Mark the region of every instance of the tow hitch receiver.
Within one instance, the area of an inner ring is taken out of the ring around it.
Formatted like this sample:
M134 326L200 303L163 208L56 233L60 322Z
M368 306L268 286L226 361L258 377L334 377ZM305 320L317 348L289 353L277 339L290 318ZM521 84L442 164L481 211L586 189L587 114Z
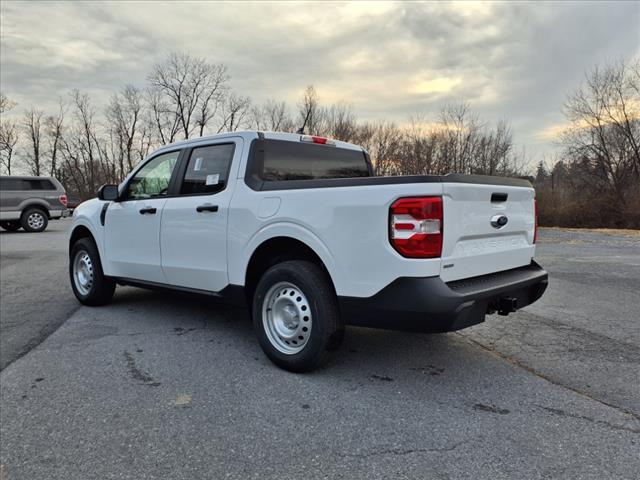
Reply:
M498 314L504 316L508 315L508 314L516 311L517 307L517 298L509 297L501 297L498 302Z

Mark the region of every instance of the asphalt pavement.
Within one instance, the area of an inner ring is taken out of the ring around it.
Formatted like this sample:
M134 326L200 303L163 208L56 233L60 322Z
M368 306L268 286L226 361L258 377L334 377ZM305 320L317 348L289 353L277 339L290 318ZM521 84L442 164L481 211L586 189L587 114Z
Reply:
M247 313L199 296L161 293L119 287L112 305L98 308L77 307L67 284L66 244L55 227L42 234L1 234L2 350L9 344L18 353L42 338L20 330L37 321L48 331L65 322L44 341L0 372L0 462L6 479L53 479L366 478L586 478L638 478L640 463L640 237L547 230L541 233L537 259L550 273L550 287L541 301L509 317L490 316L484 324L454 334L426 335L349 328L343 346L322 370L298 376L274 367L262 353L254 337ZM36 311L7 275L13 274L26 294L37 291L50 308ZM19 347L20 339L36 338Z
M36 346L64 322L79 306L72 293L67 274L68 262L68 241L67 232L71 219L51 220L44 233L8 232L0 229L0 370Z

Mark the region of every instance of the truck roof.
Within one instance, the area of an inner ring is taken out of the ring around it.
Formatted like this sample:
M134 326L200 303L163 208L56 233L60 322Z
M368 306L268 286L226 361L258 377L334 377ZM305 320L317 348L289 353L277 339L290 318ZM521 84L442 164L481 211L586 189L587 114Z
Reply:
M295 142L300 142L302 137L309 136L295 133L281 132L265 132L254 130L246 130L244 131L228 132L183 140L171 143L156 149L153 153L160 152L167 149L171 149L177 147L184 147L196 145L208 142L212 140L216 140L234 137L240 137L249 142L260 137L261 134L267 139L281 140ZM363 151L362 147L358 145L350 143L331 139L335 143L335 147Z
M42 176L20 175L0 175L0 178L4 178L2 179L9 178L16 179L31 180L40 179L53 180L58 181L55 177L47 176Z

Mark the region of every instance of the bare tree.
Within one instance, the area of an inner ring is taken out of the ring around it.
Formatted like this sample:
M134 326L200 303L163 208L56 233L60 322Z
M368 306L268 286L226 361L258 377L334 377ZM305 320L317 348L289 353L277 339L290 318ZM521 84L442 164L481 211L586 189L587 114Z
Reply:
M322 130L324 113L319 104L318 96L314 87L310 84L306 89L301 100L298 105L298 124L300 125L299 129L299 133L320 134Z
M45 119L45 134L48 141L48 151L50 159L50 176L56 176L58 169L58 160L60 147L62 139L65 110L65 106L63 100L59 99L59 109L56 115L47 116Z
M106 111L106 117L109 123L110 135L112 147L111 151L118 166L117 176L120 180L125 176L127 171L131 171L140 158L140 154L135 151L140 146L139 137L144 136L145 129L143 125L142 114L143 104L141 91L132 85L127 85L121 91L113 95Z
M115 163L108 153L108 147L104 137L99 130L95 118L95 111L87 94L75 90L71 92L72 106L72 124L65 130L60 149L62 164L60 179L68 190L76 192L83 198L90 198L102 183L113 182L117 181L117 169Z
M179 123L179 119L171 105L166 99L160 90L153 88L146 89L146 103L148 107L147 119L146 122L154 132L154 135L158 142L163 145L174 142L177 136L180 127Z
M395 175L402 174L400 149L404 137L403 132L392 123L379 123L370 127L366 126L370 140L367 146L372 158L376 175Z
M231 132L236 131L245 124L250 113L251 102L248 97L237 96L235 93L230 93L222 104L221 111L221 121L218 133L225 131Z
M336 139L349 142L353 141L357 134L357 123L355 115L351 106L345 103L338 103L331 106L325 110L325 124L323 133Z
M201 136L223 98L225 88L229 79L226 66L219 64L210 64L203 59L185 54L171 53L163 63L156 64L148 78L153 92L151 105L156 107L156 125L164 123L158 120L159 113L173 115L173 121L169 119L168 124L177 125L185 139L189 138L197 128ZM163 136L162 130L159 126L161 136Z
M251 108L250 117L250 125L257 130L276 131L294 131L294 124L288 112L287 107L285 102L280 102L273 100L267 100L263 105L256 105Z
M457 104L449 104L442 109L440 115L440 120L445 138L444 151L446 163L450 166L452 172L469 173L474 156L476 143L479 132L482 127L477 116L470 111L470 106L468 102L461 102Z
M6 113L15 107L16 103L10 100L4 93L0 93L0 166L4 168L7 174L11 176L12 165L15 148L20 139L18 124L12 119L8 119L4 118Z
M595 68L586 75L585 81L567 100L563 111L571 124L564 133L562 141L565 148L565 154L573 164L583 164L583 170L589 170L601 188L612 193L623 209L627 207L627 198L631 190L640 183L640 95L639 91L640 65L638 61L629 64L617 63Z
M43 127L42 123L43 111L37 109L33 108L26 110L23 119L23 127L29 140L29 147L26 153L25 159L31 174L39 177L44 169L41 147L41 142L43 134Z

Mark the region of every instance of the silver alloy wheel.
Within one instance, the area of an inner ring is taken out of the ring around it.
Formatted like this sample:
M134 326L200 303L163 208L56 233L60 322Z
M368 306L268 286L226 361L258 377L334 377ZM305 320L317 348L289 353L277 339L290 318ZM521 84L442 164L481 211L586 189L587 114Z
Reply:
M279 351L285 354L292 355L300 352L306 345L310 337L312 326L312 317L308 300L299 288L288 282L279 282L270 288L264 298L262 309L262 319L265 332L271 344Z
M73 277L76 288L81 295L88 295L91 290L94 281L92 261L88 253L83 250L79 250L76 255L73 262Z
M27 219L27 223L29 227L35 230L41 229L44 223L44 218L43 214L38 212L34 212L29 215Z

